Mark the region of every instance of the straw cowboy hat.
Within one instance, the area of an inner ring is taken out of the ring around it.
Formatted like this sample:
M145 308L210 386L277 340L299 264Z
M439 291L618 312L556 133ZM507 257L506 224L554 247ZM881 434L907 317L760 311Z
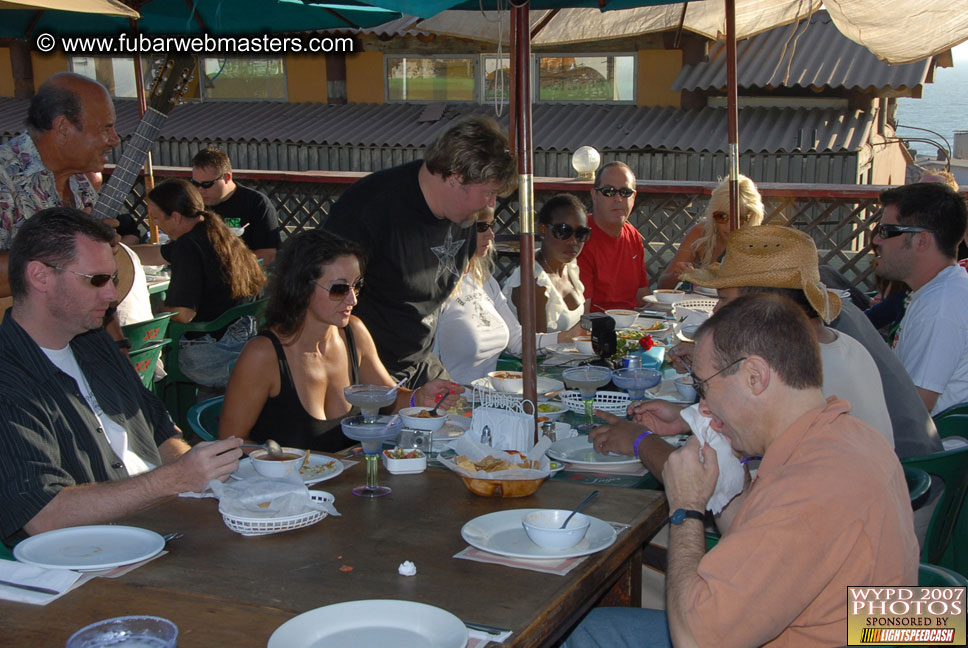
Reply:
M713 263L706 267L683 272L678 278L708 288L755 287L802 289L811 305L824 321L829 323L839 315L842 306L840 297L820 281L817 249L813 240L807 234L790 227L774 225L762 225L734 230L727 239L725 255L722 263Z

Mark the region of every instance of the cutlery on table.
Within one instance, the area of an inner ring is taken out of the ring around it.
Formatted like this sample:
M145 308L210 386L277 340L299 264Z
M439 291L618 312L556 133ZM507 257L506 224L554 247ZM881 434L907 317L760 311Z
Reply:
M595 499L599 494L599 490L594 490L584 499L579 503L571 513L565 520L559 528L564 529L572 517L578 512L586 505Z
M44 594L57 595L61 594L61 592L57 590L49 588L6 581L4 580L0 580L0 585L2 585L15 588Z
M498 635L512 631L510 629L497 627L479 623L465 621L464 625L468 628L494 635Z
M251 448L266 449L271 456L280 457L283 455L282 447L275 441L270 439L264 444L242 444L240 448Z

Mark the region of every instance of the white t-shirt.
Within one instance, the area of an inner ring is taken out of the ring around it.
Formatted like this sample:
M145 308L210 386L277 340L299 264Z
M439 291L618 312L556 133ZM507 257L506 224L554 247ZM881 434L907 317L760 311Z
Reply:
M879 371L871 355L861 343L847 334L827 328L838 337L834 342L820 344L823 376L822 392L825 397L836 396L849 402L851 406L851 414L869 424L883 434L893 448L895 444L892 423L886 403Z
M130 450L126 430L105 414L96 399L84 375L81 370L69 345L62 349L55 350L40 347L52 363L75 380L81 393L91 408L99 422L112 449L124 464L129 477L155 468Z
M932 416L953 406L968 402L968 275L962 267L953 265L939 272L932 280L911 294L910 303L898 329L894 349L915 385L940 394L935 406L931 412Z
M521 326L512 312L497 281L490 276L482 287L469 275L465 275L460 282L458 288L443 306L438 320L433 350L449 373L454 381L465 385L495 370L501 352L506 349L512 353L520 354L522 346ZM537 334L537 348L557 342L557 333Z
M546 289L547 299L545 309L545 319L548 332L566 331L578 324L584 311L584 301L583 296L579 301L578 307L570 310L563 296L554 285L549 275L540 264L535 262L536 284ZM518 320L516 308L511 298L512 290L520 286L520 265L513 272L505 284L503 292L512 313ZM565 266L565 270L567 277L580 295L584 295L584 286L580 279L580 273L577 261L573 261Z

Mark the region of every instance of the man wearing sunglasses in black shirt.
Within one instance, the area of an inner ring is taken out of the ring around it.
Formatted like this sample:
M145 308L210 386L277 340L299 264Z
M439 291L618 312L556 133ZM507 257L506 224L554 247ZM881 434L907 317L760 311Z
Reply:
M650 291L646 270L644 241L638 230L627 222L635 203L636 179L631 169L623 162L610 162L601 167L596 174L595 185L591 192L593 211L589 216L591 236L578 258L581 280L585 287L586 312L613 309L630 309L641 306L643 299Z

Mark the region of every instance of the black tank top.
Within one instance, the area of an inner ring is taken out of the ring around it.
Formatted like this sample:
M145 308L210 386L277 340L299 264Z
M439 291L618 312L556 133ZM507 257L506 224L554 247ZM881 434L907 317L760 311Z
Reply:
M300 401L281 342L270 330L259 334L271 340L275 349L279 365L280 391L278 395L267 400L249 436L254 442L263 443L270 438L285 446L329 452L335 452L351 446L357 443L343 435L340 424L344 417L357 415L359 411L355 407L343 417L330 420L320 420L309 414ZM348 326L343 329L349 354L352 384L359 383L359 362L352 332Z

